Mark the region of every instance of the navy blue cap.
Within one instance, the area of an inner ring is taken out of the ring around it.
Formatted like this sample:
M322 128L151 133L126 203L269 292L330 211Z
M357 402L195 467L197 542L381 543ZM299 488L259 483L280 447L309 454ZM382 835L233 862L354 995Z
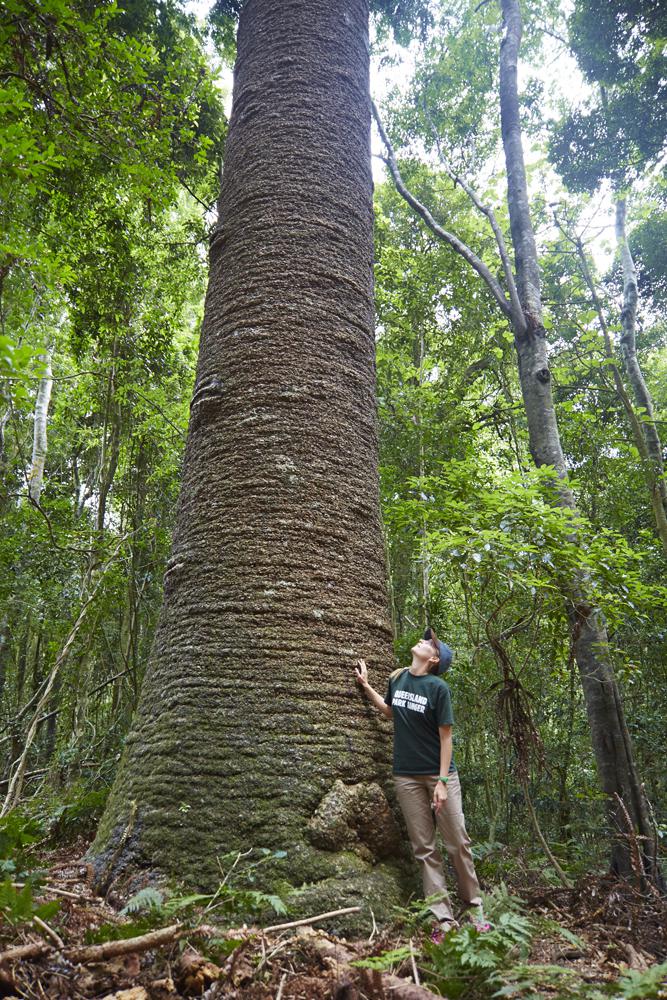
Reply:
M453 650L446 644L442 642L434 635L430 626L425 629L423 639L435 641L439 651L440 656L437 671L433 672L439 675L445 674L451 665L453 658Z

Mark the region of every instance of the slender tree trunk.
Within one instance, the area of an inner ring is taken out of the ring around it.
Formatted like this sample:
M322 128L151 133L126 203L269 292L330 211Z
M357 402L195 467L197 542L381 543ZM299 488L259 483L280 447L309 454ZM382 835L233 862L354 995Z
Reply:
M352 681L355 658L367 657L379 687L391 666L391 628L388 621L377 468L372 280L372 188L369 145L368 0L248 0L241 13L233 103L220 200L220 219L211 242L210 277L174 541L165 577L164 602L137 718L94 848L99 884L106 883L127 865L144 864L203 885L220 879L216 855L253 846L287 850L281 874L294 885L313 884L294 904L303 908L331 893L340 903L363 895L386 907L394 883L381 866L369 867L371 853L397 851L386 836L390 825L384 805L342 822L332 814L335 782L373 784L388 772L386 734Z
M641 426L650 462L650 476L654 505L659 504L662 509L662 524L667 517L667 492L661 442L655 418L652 397L644 379L637 355L636 340L636 324L638 297L638 289L635 267L627 238L625 224L627 207L625 198L618 198L616 202L616 239L623 272L623 305L621 313L622 334L621 339L622 355L626 372L634 394L636 404L642 409Z
M7 458L5 444L5 432L7 424L11 415L11 407L7 406L0 416L0 473L4 474L7 461Z
M606 357L610 363L609 368L617 395L626 413L635 444L640 454L645 479L658 532L665 554L667 556L667 509L663 496L665 489L664 481L661 449L657 429L653 423L654 437L658 439L658 465L652 458L649 449L645 426L637 413L624 384L622 376L615 359L615 353L603 306L597 291L593 275L587 261L583 241L568 236L562 226L561 230L571 241L575 247L582 275L590 292L604 340Z
M507 172L510 224L516 264L517 286L523 315L514 324L521 387L528 420L530 451L537 466L553 466L559 478L558 499L562 506L576 512L574 497L569 486L553 401L545 331L543 323L538 257L530 214L522 145L517 78L517 68L522 29L519 0L500 0L504 23L504 34L501 46L500 76L501 124ZM581 678L600 782L608 798L610 819L616 834L612 847L612 868L621 875L632 872L627 825L615 798L616 794L623 800L642 844L646 874L659 880L649 808L636 770L631 743L613 670L604 619L591 605L586 596L587 580L579 574L569 582L566 593L567 610L574 641L575 657Z
M28 494L30 499L39 505L43 487L44 473L47 451L47 428L48 412L53 382L52 377L52 353L53 349L50 344L42 357L44 364L44 370L40 380L35 404L34 417L33 444L30 473L28 479Z
M107 503L109 493L112 487L118 463L120 449L121 431L121 410L114 397L116 386L116 361L118 354L118 339L114 341L112 356L113 360L108 380L103 431L100 450L97 509L96 516L96 528L101 535L104 531Z

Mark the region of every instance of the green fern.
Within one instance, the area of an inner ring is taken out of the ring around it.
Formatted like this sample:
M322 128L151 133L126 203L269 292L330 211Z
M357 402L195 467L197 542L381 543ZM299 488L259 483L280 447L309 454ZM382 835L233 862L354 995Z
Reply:
M660 998L667 997L667 962L652 966L643 972L630 971L620 979L617 985L623 1000L653 1000L653 998Z
M553 1000L554 996L558 1000L608 1000L609 994L606 989L601 989L584 981L575 970L555 965L525 964L515 966L500 975L505 984L493 993L493 998L507 998L533 1000ZM545 993L540 992L541 987L545 989Z
M531 941L535 931L535 924L525 913L525 903L510 894L502 883L485 898L485 912L493 923L489 931L481 931L472 925L466 925L457 931L448 933L440 943L425 940L424 953L427 964L425 971L427 977L444 995L456 1000L490 997L507 985L502 973L508 968L527 958Z
M164 898L162 893L151 887L145 887L132 896L127 902L121 911L121 915L125 915L134 914L147 911L161 911L163 908Z
M14 810L0 819L0 870L7 875L12 875L23 882L26 871L30 866L27 849L41 838L44 832L40 823Z
M406 906L392 906L392 912L395 924L404 929L408 936L416 933L426 920L432 921L433 915L431 905L441 902L441 894L435 894L423 899L413 900Z
M410 947L399 947L399 948L383 952L380 955L354 961L349 964L355 967L364 968L379 971L387 971L409 959L412 953Z

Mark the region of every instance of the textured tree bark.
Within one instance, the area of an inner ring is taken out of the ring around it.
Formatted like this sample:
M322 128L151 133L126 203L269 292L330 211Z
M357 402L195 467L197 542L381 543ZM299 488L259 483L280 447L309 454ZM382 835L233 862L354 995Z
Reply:
M52 377L52 347L48 346L42 358L44 365L44 370L39 382L34 413L33 445L30 471L28 479L28 498L39 505L43 486L44 474L47 452L47 428L48 412L53 382Z
M559 477L558 502L576 513L575 500L567 482L567 471L561 445L553 401L542 311L538 257L530 214L522 145L517 78L517 68L522 29L519 0L500 0L504 24L500 63L501 128L507 170L509 215L516 263L517 285L523 314L525 333L514 324L521 387L527 415L531 455L538 466L553 466ZM631 874L629 830L614 795L623 800L634 825L634 832L640 836L646 873L654 880L659 880L654 836L648 804L635 766L631 742L613 669L604 619L586 598L587 582L582 574L570 581L565 594L577 665L580 673L600 783L608 798L609 817L616 835L612 844L612 869L621 874Z
M641 426L649 458L651 489L657 521L661 512L655 509L658 504L661 508L662 518L658 528L663 527L667 514L667 491L661 441L655 419L652 397L644 379L637 355L636 342L636 324L638 297L638 290L635 266L627 239L625 223L627 207L625 198L619 198L616 202L616 239L623 272L623 307L621 313L622 334L621 339L622 355L626 372L632 388L636 404L643 410ZM664 545L665 540L661 531Z
M251 847L285 848L284 875L294 885L327 882L340 906L379 885L382 866L368 866L373 837L344 854L317 849L308 840L308 823L336 781L371 784L384 777L388 763L386 736L352 683L352 665L359 655L370 659L379 683L391 667L391 628L388 620L377 470L372 279L372 207L367 0L248 0L241 13L233 103L220 200L220 218L212 239L210 277L173 548L165 576L165 599L136 722L94 847L99 880L106 883L127 865L143 864L203 885L220 880L216 854ZM306 908L314 897L305 892L300 900Z

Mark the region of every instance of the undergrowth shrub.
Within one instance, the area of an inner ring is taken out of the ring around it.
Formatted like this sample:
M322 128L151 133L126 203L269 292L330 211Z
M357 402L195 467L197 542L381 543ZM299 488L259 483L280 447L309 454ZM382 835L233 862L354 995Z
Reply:
M505 985L502 974L512 963L526 959L535 930L533 923L526 914L523 902L510 894L502 883L496 890L485 898L485 911L491 923L489 930L481 931L471 924L446 934L440 944L426 939L423 948L428 979L442 994L455 1000L474 1000L495 995Z
M49 833L52 840L58 843L72 840L79 836L92 837L96 830L104 809L109 792L109 787L100 788L82 789L76 787L69 792L66 800L58 804L51 814Z
M105 924L87 934L87 943L101 943L108 940L124 939L141 934L176 919L191 926L194 932L200 923L213 923L230 926L262 916L269 912L279 915L287 914L287 909L280 895L263 892L249 887L254 881L257 868L267 861L284 858L285 852L271 852L267 848L240 855L226 855L218 859L224 876L215 892L208 894L199 893L187 894L170 893L149 886L138 891L126 903L120 914L133 918L124 924ZM228 938L211 944L216 951L226 951L229 947ZM228 867L225 874L225 863Z
M30 803L30 812L43 827L53 845L65 844L81 836L88 838L93 836L103 812L110 789L106 786L98 787L90 781L80 780L66 789L55 791L45 790Z
M528 961L532 939L538 935L556 935L582 949L586 946L576 935L552 920L529 914L523 901L511 895L502 882L494 891L485 897L485 912L491 924L489 931L480 932L472 925L448 932L440 943L425 939L416 955L425 982L451 1000L578 1000L667 1000L667 962L642 971L628 971L615 982L589 983L575 969L554 965L532 963ZM352 964L381 971L396 967L411 958L411 948L397 948ZM409 933L415 932L419 921L429 914L428 906L431 900L398 911L399 920Z
M35 903L34 893L43 877L43 872L36 867L36 861L31 851L32 846L41 841L44 835L43 826L35 819L15 810L0 819L0 896L0 924L4 922L12 927L31 921L36 916L44 920L53 916L59 909L59 902Z

